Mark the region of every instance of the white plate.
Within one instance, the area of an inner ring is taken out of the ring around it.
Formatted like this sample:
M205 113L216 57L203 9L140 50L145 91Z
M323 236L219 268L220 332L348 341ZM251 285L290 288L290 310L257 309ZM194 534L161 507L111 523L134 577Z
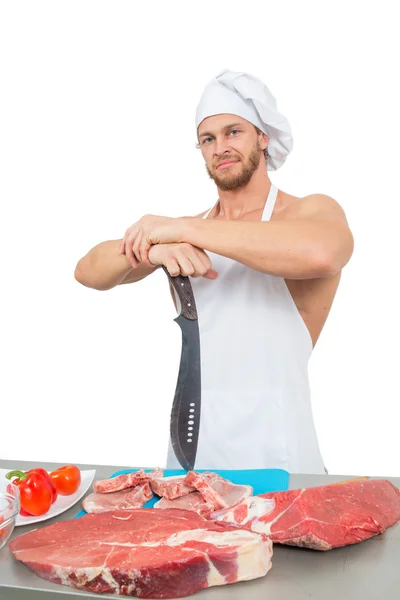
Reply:
M47 513L39 516L23 516L19 514L16 519L15 526L22 526L50 519L66 511L78 502L85 494L93 482L96 470L81 470L81 482L79 488L75 493L68 496L62 496L58 495L57 500L52 505ZM11 469L0 469L0 478L6 480L5 476Z

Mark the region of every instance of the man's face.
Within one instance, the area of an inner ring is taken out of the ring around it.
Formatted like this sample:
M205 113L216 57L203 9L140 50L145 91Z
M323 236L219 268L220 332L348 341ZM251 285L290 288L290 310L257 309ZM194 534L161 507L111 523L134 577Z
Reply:
M254 126L244 119L236 115L222 114L206 118L200 125L198 129L199 144L206 163L206 169L209 176L222 191L230 191L239 189L247 185L259 165L261 160L265 160L263 152L264 148L260 146L259 136Z

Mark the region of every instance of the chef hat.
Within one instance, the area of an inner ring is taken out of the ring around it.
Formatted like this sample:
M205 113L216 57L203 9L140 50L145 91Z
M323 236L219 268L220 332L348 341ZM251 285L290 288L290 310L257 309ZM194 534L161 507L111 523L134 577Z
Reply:
M269 136L268 150L270 157L267 162L267 170L277 170L285 161L293 146L293 139L290 125L287 119L277 111L276 100L265 84L253 75L242 72L234 72L226 69L222 71L207 84L196 110L196 129L205 118L218 114L235 114L245 119Z

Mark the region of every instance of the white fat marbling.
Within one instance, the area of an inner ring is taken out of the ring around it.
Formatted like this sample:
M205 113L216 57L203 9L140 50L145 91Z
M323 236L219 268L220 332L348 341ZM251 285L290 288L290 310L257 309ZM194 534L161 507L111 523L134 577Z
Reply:
M237 563L238 565L237 580L240 581L250 580L264 576L271 568L272 564L273 546L270 538L266 538L253 541L240 548L238 552Z
M188 541L197 541L212 544L216 546L236 545L248 541L254 540L254 533L248 531L240 530L221 532L217 532L202 529L183 531L172 535L162 543L172 546L177 546L183 544Z
M205 552L204 556L208 564L209 569L207 577L207 587L223 585L226 584L226 579L217 569Z
M239 524L236 520L234 514L236 506L231 509L222 511L218 511L214 513L213 520L218 521L222 521L227 523L231 523L235 525L244 525L250 522L252 531L269 535L271 531L269 523L265 523L259 520L261 518L271 513L275 509L275 500L263 498L257 496L247 498L240 503L240 506L245 505L248 507L248 514Z
M98 567L91 567L75 569L59 567L55 568L55 575L60 578L63 584L70 585L70 576L72 574L80 580L83 585L87 582L89 582L99 576L112 588L117 591L119 590L119 584L113 577L111 574L110 569L100 566Z

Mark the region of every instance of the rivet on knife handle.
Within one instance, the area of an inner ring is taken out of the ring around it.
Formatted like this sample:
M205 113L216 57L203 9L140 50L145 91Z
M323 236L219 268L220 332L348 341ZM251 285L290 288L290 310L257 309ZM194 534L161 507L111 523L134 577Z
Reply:
M187 319L192 320L197 319L197 312L193 293L189 278L181 275L175 276L171 276L166 267L163 264L162 267L179 297L181 304L181 315Z

